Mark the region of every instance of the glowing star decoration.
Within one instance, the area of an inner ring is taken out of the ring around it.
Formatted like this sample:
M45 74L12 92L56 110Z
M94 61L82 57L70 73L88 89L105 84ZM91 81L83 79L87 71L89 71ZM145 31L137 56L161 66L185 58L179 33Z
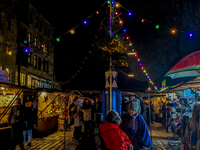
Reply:
M145 21L145 19L142 19L141 22L144 23Z

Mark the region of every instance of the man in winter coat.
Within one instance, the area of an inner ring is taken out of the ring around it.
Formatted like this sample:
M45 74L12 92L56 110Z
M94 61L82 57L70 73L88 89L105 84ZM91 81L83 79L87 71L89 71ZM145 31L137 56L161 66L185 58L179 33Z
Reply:
M82 122L81 118L82 116L81 115L81 111L80 110L82 106L82 104L80 100L76 100L74 103L76 107L76 112L74 116L73 115L74 121L74 138L78 140L80 139L82 126Z
M21 149L24 150L23 137L23 131L24 115L24 107L21 103L21 99L19 98L17 98L16 101L16 105L12 106L9 112L8 117L9 125L11 125L11 146L10 150L15 149L15 147L19 144Z
M31 146L32 138L32 129L35 125L36 128L35 121L35 120L32 108L31 107L32 102L26 102L25 105L25 122L23 126L24 143L25 144L26 142L26 134L28 134L28 146Z
M120 122L121 124L121 119L116 111L110 111L106 117L106 121L99 126L100 133L108 150L127 150L129 147L129 150L133 150L133 145L130 143L132 143L129 138L126 134L126 133L122 131L119 127Z
M132 142L133 146L134 146L134 150L139 150L144 148L144 146L147 147L152 147L152 144L148 129L146 124L143 118L139 113L138 115L138 109L139 107L137 102L132 102L129 106L129 108L128 113L123 115L122 118L122 123L120 126L120 127L129 137Z

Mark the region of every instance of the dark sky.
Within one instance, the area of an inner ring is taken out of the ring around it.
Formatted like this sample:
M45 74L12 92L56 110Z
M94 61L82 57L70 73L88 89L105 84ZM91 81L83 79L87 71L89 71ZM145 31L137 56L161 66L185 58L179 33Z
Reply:
M175 14L171 8L164 9L166 4L169 2L165 0L165 4L161 2L156 8L152 7L147 7L151 5L154 6L157 4L156 0L149 1L143 0L138 1L119 1L122 6L137 14L131 17L127 16L127 11L121 8L117 10L123 13L121 17L127 30L128 35L130 35L131 41L135 43L138 47L137 51L140 55L143 62L147 70L151 70L151 77L155 80L159 78L159 80L156 84L157 86L161 85L162 78L163 78L165 73L176 63L181 59L178 58L178 54L172 58L173 62L166 65L165 70L160 71L160 69L165 68L162 65L158 66L158 62L154 62L154 58L158 55L153 53L153 49L161 54L160 61L163 61L163 58L171 57L174 49L170 51L163 46L161 42L155 43L159 40L155 41L154 38L147 39L150 41L146 41L144 36L147 32L148 37L155 36L159 37L158 31L159 30L155 31L155 25L149 23L141 24L141 18L136 16L136 15L146 18L154 22L161 22L165 25L170 27L176 24L177 20L172 20L170 25L169 19L174 17ZM70 80L70 79L80 67L85 59L88 55L88 51L90 50L93 43L93 39L97 34L107 6L107 4L99 10L100 14L98 15L94 14L88 21L90 22L85 26L83 24L76 28L76 34L74 35L68 34L61 36L61 42L55 44L55 74L58 79L63 82ZM55 29L55 37L59 36L63 34L80 23L85 19L95 12L105 1L103 0L91 1L93 0L82 1L78 0L74 1L68 1L58 0L54 1L40 0L32 0L34 5L48 21L52 24ZM98 73L94 71L87 67L87 60L82 68L85 72L85 74L73 79L73 81L68 84L69 86L78 84L82 84L83 88L88 82L93 82L93 80L90 81L91 78L96 78L96 74L100 74L103 78L101 80L97 79L99 82L94 82L94 84L100 84L104 87L104 72ZM165 34L160 39L165 39L163 41L168 41L170 42L165 44L169 44L175 41L172 36L168 33L169 31L164 29L159 31ZM136 67L135 72L139 72L144 79L146 78L138 66L137 61L136 62ZM191 49L187 53L197 50L196 46L195 48ZM145 59L143 56L148 49L151 52L146 53ZM168 55L162 54L162 51L165 51ZM80 83L80 81L85 81L84 83ZM188 43L188 48L190 45L192 44ZM163 47L159 48L158 46ZM148 46L146 43L148 42Z

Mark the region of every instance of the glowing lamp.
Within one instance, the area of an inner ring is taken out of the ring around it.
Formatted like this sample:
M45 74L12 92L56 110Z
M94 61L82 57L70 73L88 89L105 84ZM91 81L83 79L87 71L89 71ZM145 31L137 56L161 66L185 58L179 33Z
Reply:
M144 73L146 73L146 70L143 70Z
M150 79L150 83L152 83L152 81Z
M114 37L118 38L120 36L117 35Z
M123 22L124 21L120 20L119 23L122 24Z
M128 15L131 16L132 14L133 13L129 12Z
M115 12L115 15L118 15L118 12Z
M143 23L145 20L146 19L142 19L141 22Z
M137 60L140 61L140 59Z
M96 11L96 14L99 14L99 11Z
M145 68L142 66L141 69L142 70Z
M147 79L149 79L150 78L147 74Z
M142 66L142 63L139 63L140 66Z
M87 24L87 21L85 19L84 24Z
M148 73L146 73L146 76L148 76Z
M126 39L129 40L129 37L127 35Z
M125 32L128 30L124 29L124 33Z
M107 1L108 4L110 4L110 1Z
M132 46L132 43L129 43L129 46Z
M135 57L137 57L137 54L135 54Z
M10 50L8 53L10 56L12 54Z
M1 90L4 90L6 88L2 87L1 86Z

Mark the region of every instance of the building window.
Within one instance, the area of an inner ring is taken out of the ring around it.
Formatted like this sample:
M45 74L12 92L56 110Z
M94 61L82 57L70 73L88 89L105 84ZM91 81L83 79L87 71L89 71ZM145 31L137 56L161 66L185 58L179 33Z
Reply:
M37 57L38 56L34 55L34 67L37 68Z
M50 62L46 61L46 72L49 73L49 63Z
M11 31L12 31L12 20L10 18L8 21L8 30Z
M31 43L31 33L28 33L28 42Z
M31 88L31 79L32 79L28 74L27 81L27 87Z
M47 48L44 44L43 51L45 54L47 52Z
M2 66L0 64L0 68L2 71Z
M34 41L34 46L37 46L37 38L35 36Z
M21 86L25 86L26 80L26 74L22 73L20 73L20 82ZM15 85L18 85L18 72L16 72L15 75Z
M38 59L38 70L41 70L42 61L40 57Z
M12 70L8 68L6 68L6 70L8 74L8 79L10 82L11 78Z
M31 65L31 54L29 52L28 57L28 64Z
M30 23L33 24L33 13L30 13Z
M46 62L44 58L43 63L43 71L44 73L46 69L45 66L46 68L45 63Z

